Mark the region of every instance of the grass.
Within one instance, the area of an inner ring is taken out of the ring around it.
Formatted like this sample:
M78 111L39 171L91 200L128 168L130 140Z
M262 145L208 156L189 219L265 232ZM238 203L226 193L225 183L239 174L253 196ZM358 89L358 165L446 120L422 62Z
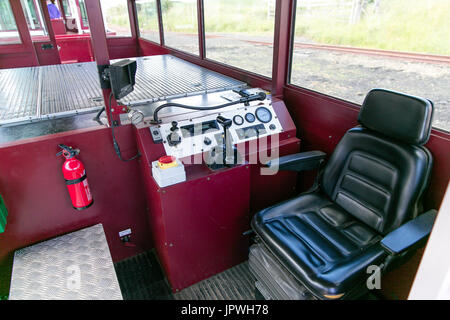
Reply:
M362 16L360 21L354 24L349 23L352 0L334 0L336 5L324 8L316 7L308 8L302 7L302 3L307 4L309 0L299 0L296 16L295 36L297 40L317 43L413 52L420 52L446 55L450 54L450 0L380 0L378 9L375 5L375 1L371 0L365 9L366 13ZM256 0L207 0L205 4L205 29L207 33L243 34L250 36L263 35L273 38L274 19L273 15L268 15L268 6L266 1ZM197 33L196 6L196 0L190 3L163 0L163 15L164 27L165 31L192 33ZM158 24L154 2L138 4L139 23L141 30L158 30ZM114 19L119 25L124 20L116 10Z
M450 0L385 0L380 2L378 12L373 4L367 7L367 13L360 22L352 25L345 20L340 19L337 10L331 11L317 10L313 12L298 10L296 17L296 37L306 38L318 43L363 47L391 50L440 54L450 54Z

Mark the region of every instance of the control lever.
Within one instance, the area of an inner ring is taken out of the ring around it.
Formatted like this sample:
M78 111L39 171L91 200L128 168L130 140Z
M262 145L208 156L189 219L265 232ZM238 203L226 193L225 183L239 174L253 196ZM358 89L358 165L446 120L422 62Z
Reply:
M230 131L229 133L229 128L231 127L233 123L231 119L228 119L222 116L218 116L220 117L217 117L217 122L222 126L224 131L223 138L223 163L224 165L233 164L235 163L234 150Z
M175 147L179 144L181 143L181 137L178 133L179 130L178 125L178 124L175 120L173 123L172 121L172 126L170 130L172 132L168 135L167 139L169 146Z

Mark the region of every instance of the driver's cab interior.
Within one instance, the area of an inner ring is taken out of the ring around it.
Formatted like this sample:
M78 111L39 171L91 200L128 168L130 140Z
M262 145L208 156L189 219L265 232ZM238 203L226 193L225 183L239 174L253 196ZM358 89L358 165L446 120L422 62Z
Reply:
M369 41L370 32L363 35L365 43L345 40L375 20L384 21L386 11L396 15L397 5L383 1L248 0L244 1L200 0L55 0L0 1L0 300L371 300L450 299L449 261L440 249L447 240L449 193L446 197L450 174L449 51L424 46L416 53L417 41L400 34L404 42L391 44ZM336 26L331 37L323 25L327 19ZM420 2L407 11L413 15ZM442 2L442 15L450 9ZM439 20L433 26L441 32Z

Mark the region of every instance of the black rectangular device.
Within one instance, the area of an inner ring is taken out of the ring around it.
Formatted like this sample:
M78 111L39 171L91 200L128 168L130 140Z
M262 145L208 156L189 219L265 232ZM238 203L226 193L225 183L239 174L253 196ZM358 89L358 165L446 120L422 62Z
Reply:
M136 72L137 70L137 65L136 61L127 59L126 60L122 60L113 64L109 68L109 77L111 85L111 88L115 98L118 100L123 98L129 94L134 90Z

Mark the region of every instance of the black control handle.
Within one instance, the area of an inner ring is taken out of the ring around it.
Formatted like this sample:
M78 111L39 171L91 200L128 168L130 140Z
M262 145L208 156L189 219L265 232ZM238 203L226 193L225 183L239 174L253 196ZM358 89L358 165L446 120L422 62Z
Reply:
M222 116L218 116L220 117L216 117L218 118L216 119L219 124L225 128L223 129L226 129L232 126L232 120L230 119L228 119Z

